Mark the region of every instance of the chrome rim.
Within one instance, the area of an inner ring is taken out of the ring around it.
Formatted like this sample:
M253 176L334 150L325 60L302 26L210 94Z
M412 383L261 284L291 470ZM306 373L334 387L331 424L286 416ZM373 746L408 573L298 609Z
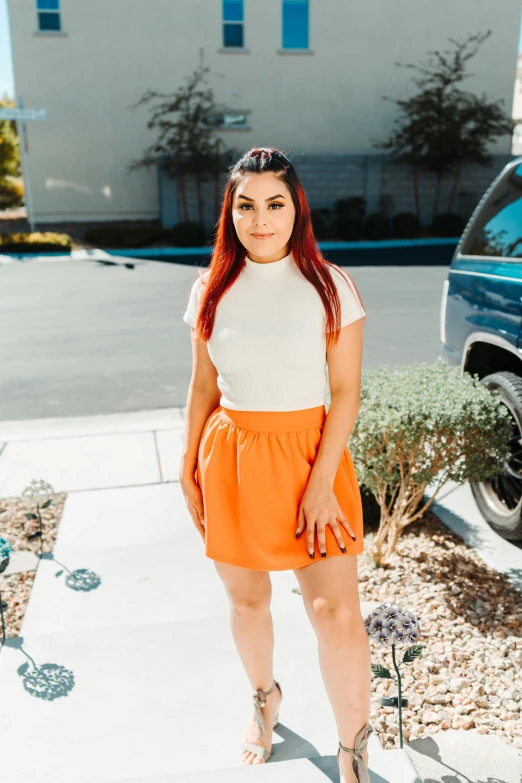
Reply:
M512 436L509 441L510 455L503 470L495 477L485 482L478 482L477 486L489 508L497 515L507 520L514 516L522 504L522 430L521 425L514 410L505 398L503 402L511 414L513 430Z

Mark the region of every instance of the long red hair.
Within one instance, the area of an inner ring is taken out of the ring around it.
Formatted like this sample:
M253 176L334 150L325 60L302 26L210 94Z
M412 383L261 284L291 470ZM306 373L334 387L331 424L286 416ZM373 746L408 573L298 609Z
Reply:
M217 304L241 272L247 252L239 240L232 220L232 208L235 191L239 182L244 175L252 173L273 172L287 187L291 194L295 210L295 220L290 242L290 250L297 265L304 276L317 290L323 302L326 316L327 348L333 347L337 343L341 321L341 305L338 292L329 268L335 266L348 281L362 306L362 299L352 279L346 272L323 257L314 236L308 202L294 166L286 156L275 148L251 148L235 163L228 176L220 215L216 225L214 248L198 311L195 336L206 341L212 334Z

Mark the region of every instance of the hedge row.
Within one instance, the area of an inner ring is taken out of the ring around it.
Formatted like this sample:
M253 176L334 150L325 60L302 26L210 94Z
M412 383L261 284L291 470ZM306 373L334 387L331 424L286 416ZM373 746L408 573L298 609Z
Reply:
M4 233L0 233L0 254L17 253L64 252L69 252L73 244L73 240L69 235L50 232L45 232L21 233L10 234Z
M408 212L399 213L391 218L386 214L378 212L370 214L366 217L348 213L344 214L327 209L313 209L311 213L315 236L320 240L342 240L346 241L400 239L411 239L420 237L422 233L422 226L416 215ZM429 228L430 235L436 237L460 237L465 226L465 221L461 216L453 213L441 213L434 218Z
M315 234L318 240L334 239L346 241L400 239L415 238L421 236L422 228L414 213L400 213L391 218L381 213L374 213L364 217L348 212L314 209L311 214ZM183 247L203 247L211 244L211 238L200 223L193 221L182 221L170 229L133 227L98 227L87 230L85 237L87 243L96 247L112 249L148 247L157 243ZM63 234L33 232L35 233L0 234L0 253L49 252L68 251L74 242L70 236ZM458 214L444 213L436 216L430 227L430 235L438 237L460 237L466 223Z

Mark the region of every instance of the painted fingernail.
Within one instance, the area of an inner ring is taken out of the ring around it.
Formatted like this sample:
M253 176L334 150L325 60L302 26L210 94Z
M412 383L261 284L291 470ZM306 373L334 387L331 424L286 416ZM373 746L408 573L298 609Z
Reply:
M356 536L352 536L352 538L355 542L356 540Z
M309 552L310 556L310 558L314 558L315 553L313 552Z
M343 553L346 553L346 548L344 547L342 547L341 550Z
M321 555L324 559L326 556L326 552L321 552Z
M296 533L296 539L298 539L300 535L300 533L298 530Z

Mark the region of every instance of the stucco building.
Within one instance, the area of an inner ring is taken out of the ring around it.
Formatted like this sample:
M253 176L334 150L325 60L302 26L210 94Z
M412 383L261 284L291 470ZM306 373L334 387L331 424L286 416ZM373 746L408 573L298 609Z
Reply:
M373 140L386 138L392 128L397 108L381 96L406 97L413 91L412 71L393 64L425 61L430 50L447 48L448 40L491 29L492 33L470 65L473 76L465 82L466 89L504 99L507 111L511 111L516 73L521 0L436 0L368 0L364 4L340 0L146 0L8 0L16 91L27 107L45 107L48 119L27 125L35 216L41 222L158 218L161 206L157 172L152 169L128 173L127 168L154 139L147 127L147 107L130 108L148 88L171 93L200 62L200 56L212 72L208 79L223 110L222 138L231 146L242 150L254 145L273 145L292 155L303 176L312 204L325 205L340 197L364 192L372 208L379 206L383 185L398 209L412 209L409 181L382 168L382 154L371 145ZM503 157L511 153L511 139L501 139L491 151ZM173 202L163 207L175 221L177 209L171 186L162 193Z

